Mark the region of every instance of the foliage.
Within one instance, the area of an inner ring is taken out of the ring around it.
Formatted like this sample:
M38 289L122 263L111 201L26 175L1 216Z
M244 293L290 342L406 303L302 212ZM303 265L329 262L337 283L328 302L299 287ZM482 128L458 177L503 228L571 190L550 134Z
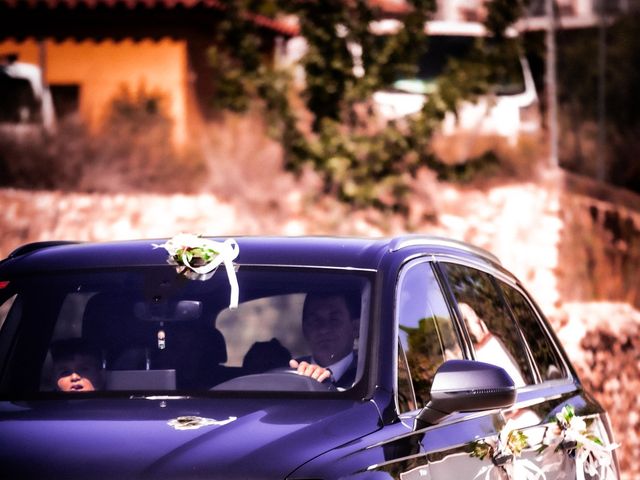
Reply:
M407 352L407 358L411 373L411 377L414 387L417 400L419 405L426 405L430 399L430 391L434 375L437 369L441 364L443 360L443 353L439 339L441 334L438 330L438 317L420 318L417 327L408 327L401 324L400 329L407 334L408 347Z
M493 33L496 36L501 36L505 33L506 29L516 22L523 13L524 2L509 0L493 0L489 6L485 23L489 31Z
M528 437L520 430L512 430L507 427L500 432L501 437L506 436L506 438L500 438L504 445L494 445L482 440L471 442L468 447L470 456L482 460L488 457L495 459L497 457L505 454L512 455L515 457L519 457L528 444Z
M400 76L409 77L416 74L417 60L428 44L423 27L436 8L435 0L411 0L409 10L402 18L402 27L396 33L382 36L372 33L371 24L381 13L366 0L335 0L292 2L273 0L226 1L225 18L221 23L215 45L210 51L210 60L217 73L217 106L238 111L245 111L254 97L260 98L272 133L284 147L286 168L296 172L309 163L322 175L326 191L355 206L373 206L383 209L404 210L411 178L420 167L436 168L443 178L457 178L457 171L436 159L430 148L430 139L447 112L455 112L460 101L485 93L502 68L502 32L520 13L519 3L499 0L489 3L488 29L497 34L495 45L489 49L480 41L469 59L451 63L436 92L430 94L421 114L395 122L384 123L377 118L371 101L372 93L390 84ZM270 47L254 23L245 21L249 12L293 14L298 18L301 36L306 40L307 51L300 63L305 73L305 88L300 92L310 118L302 118L299 108L294 110L289 72L277 71L262 54Z
M187 234L183 233L175 236L159 247L164 247L169 254L173 264L181 266L186 266L190 268L203 266L213 262L216 257L220 254L220 249L217 245L206 239L201 238L199 235Z
M465 162L449 166L441 164L436 164L434 168L438 174L439 179L447 181L455 181L461 183L467 183L481 176L485 176L494 173L500 169L500 161L495 152L491 150L489 150L479 156L469 159Z

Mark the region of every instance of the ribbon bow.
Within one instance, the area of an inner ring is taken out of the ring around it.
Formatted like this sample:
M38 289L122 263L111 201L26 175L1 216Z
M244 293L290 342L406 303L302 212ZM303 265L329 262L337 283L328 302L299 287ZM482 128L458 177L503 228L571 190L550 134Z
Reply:
M214 241L190 234L178 234L163 244L153 244L153 248L164 248L170 255L168 262L174 265L184 267L198 274L207 274L215 271L220 264L224 264L231 289L229 309L238 308L239 288L236 274L233 263L239 253L239 247L236 241L232 239L228 239L223 242Z
M565 405L561 411L556 416L556 421L559 433L549 446L553 448L554 452L563 450L575 458L577 480L584 480L586 474L592 476L598 475L599 480L615 478L615 474L613 468L611 451L618 447L617 443L605 445L603 441L589 429L583 418L575 415L575 411L572 405Z

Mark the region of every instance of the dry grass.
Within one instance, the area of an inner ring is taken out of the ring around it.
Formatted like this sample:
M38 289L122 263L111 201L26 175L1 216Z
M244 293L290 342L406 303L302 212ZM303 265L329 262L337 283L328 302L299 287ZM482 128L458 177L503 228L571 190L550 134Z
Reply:
M196 150L187 148L184 152L177 153L169 142L168 129L161 125L151 125L141 134L107 130L96 135L90 134L81 123L71 120L62 123L56 136L51 138L39 137L28 143L22 143L6 138L0 139L0 168L2 185L26 189L46 189L88 192L124 192L147 191L168 193L173 192L194 192L199 186L198 178L206 173L205 164Z
M472 132L461 131L453 135L445 136L439 133L434 136L432 147L435 155L446 164L455 168L460 171L460 181L477 186L515 181L530 180L543 167L547 156L543 137L539 135L521 135L516 143L511 143L504 137L493 135L482 135ZM465 167L474 171L464 171Z

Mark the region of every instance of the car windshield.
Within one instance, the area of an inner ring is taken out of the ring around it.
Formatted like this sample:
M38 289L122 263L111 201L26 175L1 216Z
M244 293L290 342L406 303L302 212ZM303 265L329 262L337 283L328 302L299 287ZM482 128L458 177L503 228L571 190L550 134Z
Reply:
M110 391L141 392L200 392L236 390L330 392L348 389L359 380L364 362L364 342L368 314L370 284L369 273L338 269L240 266L237 272L241 300L237 309L229 309L230 283L223 267L211 275L187 276L168 266L47 273L0 282L0 358L2 362L0 392L5 397ZM351 370L351 378L333 386L333 379L322 384L301 375L292 374L288 364L291 359L340 364L341 373Z
M470 57L478 38L470 36L454 35L430 35L428 39L427 50L419 60L416 78L399 78L392 84L395 89L412 93L429 94L435 91L437 84L437 78L445 73L452 60L461 60ZM496 74L495 83L491 89L497 95L510 95L522 93L525 89L523 72L515 42L511 41L508 45L508 58L504 58L500 70ZM485 48L491 48L491 39L485 38Z

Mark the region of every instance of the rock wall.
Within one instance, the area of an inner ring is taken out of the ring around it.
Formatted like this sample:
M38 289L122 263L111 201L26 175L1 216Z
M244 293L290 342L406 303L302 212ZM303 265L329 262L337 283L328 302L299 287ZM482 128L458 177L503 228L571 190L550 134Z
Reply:
M640 308L640 283L637 278L640 267L640 198L636 210L580 194L566 197L561 218L564 224L564 240L559 247L559 255L567 259L557 272L560 294L564 301L588 301L592 299L621 301L627 302Z
M632 480L640 478L640 460L637 455L640 450L640 398L637 393L640 389L640 311L633 309L628 303L595 302L573 303L563 303L563 310L566 315L558 333L586 389L592 393L608 411L611 423L616 435L616 441L621 444L618 453L619 463L625 479Z

